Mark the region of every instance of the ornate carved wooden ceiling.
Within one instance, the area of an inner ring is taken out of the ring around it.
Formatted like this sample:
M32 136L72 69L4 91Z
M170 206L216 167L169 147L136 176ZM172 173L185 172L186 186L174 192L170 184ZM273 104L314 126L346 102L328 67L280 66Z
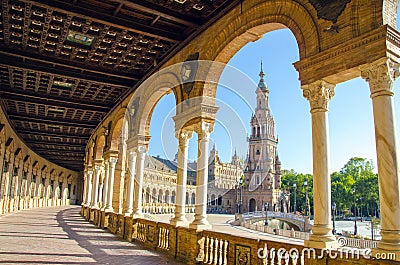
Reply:
M15 130L34 151L51 161L67 168L78 171L82 170L85 146L93 130L111 109L127 95L134 90L144 76L156 70L158 65L178 51L180 46L189 41L220 16L239 3L239 0L131 0L54 0L28 1L2 0L0 19L0 86L1 104Z

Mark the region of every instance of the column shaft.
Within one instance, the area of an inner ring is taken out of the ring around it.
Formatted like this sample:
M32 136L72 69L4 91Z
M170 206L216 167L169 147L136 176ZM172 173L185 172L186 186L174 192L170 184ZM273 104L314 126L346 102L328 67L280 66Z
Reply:
M100 166L96 164L94 174L95 175L94 180L92 196L92 200L91 207L94 208L98 208L98 204L99 190L99 180L101 171L100 170Z
M105 163L105 177L103 182L102 199L102 208L100 209L104 210L106 206L108 193L108 189L109 171L109 163L107 160Z
M313 179L314 201L314 223L310 239L304 242L304 246L322 249L323 248L330 248L337 247L336 238L332 235L331 212L331 179L329 173L329 143L328 106L329 100L334 96L334 85L321 81L317 81L304 87L303 88L303 94L310 102L312 122L312 137L313 159Z
M87 187L86 202L86 206L90 206L91 205L92 191L92 181L93 171L89 170L91 171L88 171L87 180Z
M213 128L212 124L208 123L202 122L201 127L198 132L198 157L197 168L196 191L195 219L190 225L190 227L200 230L207 229L212 228L208 221L206 212L207 208L207 198L208 176L208 160L209 136Z
M134 202L134 215L141 216L142 214L142 196L144 169L144 163L146 152L146 148L143 146L138 146L138 150L137 148L138 154L136 164L136 172L135 181L136 179Z
M400 250L400 169L398 157L398 152L396 140L395 115L393 105L393 85L395 80L399 75L399 65L385 58L372 64L362 72L362 77L368 82L370 87L373 106L377 159L378 168L381 224L381 234L382 238L378 245L378 249L391 252ZM395 260L400 260L398 252Z
M135 151L130 151L130 155L128 163L129 169L129 180L127 194L127 199L126 197L127 204L127 208L125 212L125 216L129 216L132 214L133 210L133 206L134 186L134 181L136 165L136 159L137 155Z
M185 216L185 202L187 179L187 174L188 144L189 140L192 136L192 132L181 132L178 136L178 142L179 140L178 149L178 157L177 180L177 189L176 196L175 213L174 217L171 221L171 224L177 226L182 226L187 224L187 220Z
M114 177L115 171L115 167L117 160L118 159L114 157L110 157L109 162L109 166L108 185L108 190L106 206L105 210L111 212L113 212L114 211L112 206L113 194Z

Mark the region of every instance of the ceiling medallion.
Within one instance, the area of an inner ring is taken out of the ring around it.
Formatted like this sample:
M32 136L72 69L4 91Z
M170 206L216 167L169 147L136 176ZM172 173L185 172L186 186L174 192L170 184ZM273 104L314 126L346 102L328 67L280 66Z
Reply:
M94 37L90 36L77 32L73 31L69 31L66 39L69 41L87 46L91 46L92 43L94 39Z

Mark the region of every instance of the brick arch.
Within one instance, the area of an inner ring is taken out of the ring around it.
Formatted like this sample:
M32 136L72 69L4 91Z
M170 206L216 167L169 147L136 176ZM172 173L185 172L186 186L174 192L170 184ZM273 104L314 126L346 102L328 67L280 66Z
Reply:
M215 97L218 80L224 69L221 65L225 65L237 52L249 42L258 40L264 34L279 29L288 28L294 36L298 45L299 57L304 58L316 54L320 51L320 41L318 28L311 13L305 7L294 1L283 0L277 1L264 2L245 11L242 15L238 16L226 25L216 36L205 53L205 59L211 60L218 63L214 64L206 79L209 83L205 85L203 90L196 93L204 96Z
M284 0L278 1L270 1L262 3L250 8L239 16L229 22L215 37L213 42L208 47L210 48L206 51L205 59L226 63L230 60L237 51L250 41L255 41L264 34L271 31L282 28L289 28L296 38L298 45L300 58L304 58L318 53L320 48L318 28L311 13L302 5L294 1Z
M149 135L149 128L153 110L161 98L165 95L173 93L175 98L175 102L180 102L181 99L180 92L181 81L176 73L179 73L180 69L180 63L166 68L157 73L154 74L141 85L133 95L128 105L127 111L129 114L129 138L133 137L136 135Z
M101 159L103 154L103 150L105 145L105 139L104 135L100 135L96 143L95 158L96 159Z
M123 132L123 129L125 121L124 118L119 118L121 119L117 119L113 120L115 121L112 128L110 133L111 137L111 141L110 150L118 150L118 145L119 145L121 140L121 136Z

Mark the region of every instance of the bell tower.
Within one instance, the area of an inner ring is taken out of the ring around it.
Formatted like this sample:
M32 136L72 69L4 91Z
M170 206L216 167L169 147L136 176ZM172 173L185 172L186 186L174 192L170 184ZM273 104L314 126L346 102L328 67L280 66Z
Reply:
M264 74L261 61L261 69L259 75L260 79L255 92L256 94L256 106L255 111L251 118L250 124L251 132L250 137L248 137L249 148L247 160L247 165L245 169L246 188L250 191L260 188L268 190L279 189L280 187L280 177L276 178L277 160L277 147L278 139L275 133L275 122L269 106L269 90L264 78L265 74Z

